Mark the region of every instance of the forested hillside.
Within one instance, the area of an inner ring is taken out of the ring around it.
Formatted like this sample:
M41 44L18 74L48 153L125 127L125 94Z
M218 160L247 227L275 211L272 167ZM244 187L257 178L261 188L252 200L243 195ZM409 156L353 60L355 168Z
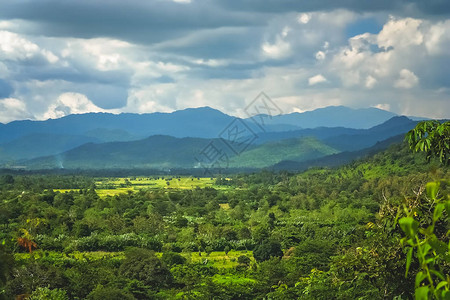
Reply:
M102 189L115 188L112 179L68 176L2 176L0 197L1 257L0 296L6 299L19 295L31 295L35 297L51 295L57 299L342 299L411 299L415 291L415 276L421 268L417 257L413 255L408 274L405 278L407 255L400 242L405 235L395 220L406 214L401 207L429 200L424 188L427 182L450 177L449 169L434 159L428 164L424 154L412 153L406 144L398 144L381 153L336 169L312 169L300 174L262 172L214 179L214 185L194 188L175 188L174 182L183 187L195 178L157 178L168 183L166 187L152 185L156 178L130 178L120 181L123 188L129 187L130 191L107 196ZM443 211L445 217L433 223L440 239L448 229L448 212ZM449 263L436 261L444 275L450 273ZM133 190L133 185L149 181L147 189ZM430 213L423 206L415 212L425 218ZM441 193L447 188L442 184Z

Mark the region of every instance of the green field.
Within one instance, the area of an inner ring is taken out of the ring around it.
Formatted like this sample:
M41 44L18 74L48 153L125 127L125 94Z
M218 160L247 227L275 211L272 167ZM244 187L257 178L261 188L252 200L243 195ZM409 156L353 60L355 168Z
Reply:
M134 192L142 190L157 190L161 189L176 190L186 190L200 188L213 188L219 190L227 189L227 187L218 185L215 184L215 178L205 177L151 177L105 178L98 179L95 183L97 194L102 198L109 196L114 196L120 194L125 194L129 192ZM77 189L54 189L55 192L60 192L62 193L69 192Z
M102 251L84 252L80 252L76 251L71 253L65 253L53 251L35 251L31 253L15 253L15 260L19 262L25 262L32 260L50 259L55 264L60 264L78 261L84 261L82 262L101 260L106 260L122 261L125 257L124 252L106 252ZM235 268L238 264L237 260L240 255L248 256L254 263L253 252L251 251L242 251L232 250L227 253L220 251L211 252L209 255L205 252L184 252L179 253L186 258L189 263L199 263L208 264L219 269L228 269ZM161 257L163 253L157 251L156 256Z

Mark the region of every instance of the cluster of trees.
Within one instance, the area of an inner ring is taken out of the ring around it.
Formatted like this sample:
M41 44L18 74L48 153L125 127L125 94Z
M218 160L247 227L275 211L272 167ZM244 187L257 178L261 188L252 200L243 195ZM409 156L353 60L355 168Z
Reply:
M262 172L244 175L234 175L227 179L219 179L215 182L227 187L219 190L210 188L187 190L146 190L102 198L97 195L94 178L79 176L4 176L0 178L0 297L7 299L26 294L32 299L269 299L409 299L423 287L429 287L425 294L436 297L448 297L450 267L448 259L448 226L449 207L443 205L437 218L434 208L449 187L440 179L450 178L448 166L430 157L431 163L426 163L425 154L413 154L406 144L394 146L387 151L336 169L315 169L299 174ZM243 252L231 266L221 268L207 260L211 253L221 250L226 258L231 250ZM94 259L88 255L92 250L118 253L108 258ZM422 260L418 249L423 252L423 245L429 241L434 260L430 263L431 253ZM431 137L425 134L416 138L411 134L410 143L415 145L422 139ZM417 284L417 274L423 274L426 266L431 279L424 278ZM206 258L198 263L190 260L193 252ZM438 180L440 186L428 189L430 193L426 193L427 183ZM67 193L54 192L55 187L76 189ZM74 260L73 253L82 253Z

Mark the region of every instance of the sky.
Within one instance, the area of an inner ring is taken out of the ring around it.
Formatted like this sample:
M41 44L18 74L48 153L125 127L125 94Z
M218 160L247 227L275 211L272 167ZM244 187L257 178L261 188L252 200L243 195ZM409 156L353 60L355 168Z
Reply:
M25 119L42 120L61 117L69 114L90 112L133 113L168 112L185 108L209 106L234 116L243 116L245 108L260 92L265 92L284 113L301 112L332 105L342 105L354 108L375 107L401 114L434 118L450 118L450 1L446 0L314 0L126 0L0 0L0 123Z

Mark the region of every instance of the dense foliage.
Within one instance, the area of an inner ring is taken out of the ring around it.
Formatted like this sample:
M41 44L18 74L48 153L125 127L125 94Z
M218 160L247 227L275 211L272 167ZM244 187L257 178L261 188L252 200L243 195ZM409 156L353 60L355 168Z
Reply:
M450 178L449 168L432 159L428 164L424 155L411 153L405 144L395 146L384 152L337 169L314 169L298 174L263 172L217 179L215 187L188 189L149 189L102 197L94 178L78 176L4 176L0 178L0 240L4 243L0 247L0 297L10 299L20 295L38 299L51 295L57 299L341 299L411 299L415 292L415 277L422 270L423 262L399 242L406 235L397 221L411 212L413 217L420 217L420 228L434 223L434 234L444 243L448 243L448 212L443 210L438 220L433 219L433 205L426 193L427 182ZM442 274L450 274L449 263L441 259L436 264ZM439 187L439 196L449 187L442 183ZM407 210L417 203L429 203L417 206L416 210ZM71 191L53 191L63 188Z

